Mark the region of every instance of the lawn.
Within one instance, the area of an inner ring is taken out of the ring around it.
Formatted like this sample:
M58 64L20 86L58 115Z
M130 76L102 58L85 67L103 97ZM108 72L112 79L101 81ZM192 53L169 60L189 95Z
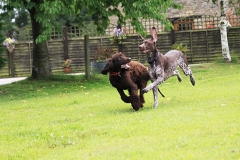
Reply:
M162 98L159 94L159 105L157 109L153 109L153 97L152 92L145 94L146 103L143 108L136 112L132 109L130 104L123 103L115 88L109 84L107 76L95 75L90 80L86 81L83 76L75 76L57 75L49 79L34 81L29 79L0 87L0 159L23 159L54 159L58 160L95 159L99 160L112 159L185 159L196 159L203 160L211 159L240 160L240 100L239 96L240 80L240 64L235 63L214 63L208 64L195 65L191 67L197 84L192 86L188 78L181 73L183 81L178 83L176 76L171 78L159 86L166 98Z

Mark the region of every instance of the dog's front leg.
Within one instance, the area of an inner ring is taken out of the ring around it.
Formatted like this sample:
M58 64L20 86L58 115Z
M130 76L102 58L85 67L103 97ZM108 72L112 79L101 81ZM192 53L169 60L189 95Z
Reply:
M150 90L154 88L152 87L158 86L156 85L160 84L164 82L164 70L158 65L154 71L156 72L154 72L150 70L150 75L152 80L154 79L154 75L156 75L157 79L156 78L153 82L143 89L144 92L148 92Z
M120 95L122 100L126 103L131 103L130 98L130 96L127 96L124 92L123 90L119 89L116 90L118 91Z
M155 86L152 91L153 91L154 101L154 103L153 108L157 108L158 104L158 86Z

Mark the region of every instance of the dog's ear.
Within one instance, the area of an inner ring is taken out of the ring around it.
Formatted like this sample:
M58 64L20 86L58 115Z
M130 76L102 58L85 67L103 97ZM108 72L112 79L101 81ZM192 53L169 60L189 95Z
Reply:
M105 66L100 72L100 73L105 75L109 72L110 72L111 69L113 65L112 60L112 59L111 57Z
M108 71L104 69L100 71L101 74L106 75L107 75Z
M157 32L155 27L152 27L151 31L152 41L156 43L157 41Z
M138 36L140 37L142 41L146 40L139 34Z

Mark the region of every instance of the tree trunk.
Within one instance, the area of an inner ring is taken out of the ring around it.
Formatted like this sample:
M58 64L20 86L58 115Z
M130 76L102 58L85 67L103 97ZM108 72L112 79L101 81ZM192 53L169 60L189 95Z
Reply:
M36 20L34 17L36 13L36 9L34 7L29 10L32 25L33 43L33 54L32 69L32 73L31 77L34 79L38 79L43 77L47 77L52 75L51 67L50 66L48 50L46 42L43 42L36 44L36 40L38 36L42 33L42 24L36 21Z
M221 14L220 21L220 31L221 35L222 51L223 59L229 62L231 61L231 59L228 43L227 33L227 29L226 12L226 0L221 0L220 3Z

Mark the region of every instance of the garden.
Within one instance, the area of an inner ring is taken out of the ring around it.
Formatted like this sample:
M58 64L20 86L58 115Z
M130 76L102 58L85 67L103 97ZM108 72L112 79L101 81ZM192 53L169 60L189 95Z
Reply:
M33 80L29 78L25 80L6 85L0 86L0 154L0 159L69 159L160 159L240 159L240 101L239 97L240 79L240 63L236 63L219 63L197 64L191 66L196 82L194 88L187 77L180 71L183 81L179 83L176 77L172 77L159 86L166 98L159 97L159 105L157 109L153 109L153 96L151 92L146 93L144 107L138 111L134 111L130 105L122 101L116 89L112 87L108 80L108 76L97 74L92 75L89 81L82 75L75 76L59 74L47 79Z

